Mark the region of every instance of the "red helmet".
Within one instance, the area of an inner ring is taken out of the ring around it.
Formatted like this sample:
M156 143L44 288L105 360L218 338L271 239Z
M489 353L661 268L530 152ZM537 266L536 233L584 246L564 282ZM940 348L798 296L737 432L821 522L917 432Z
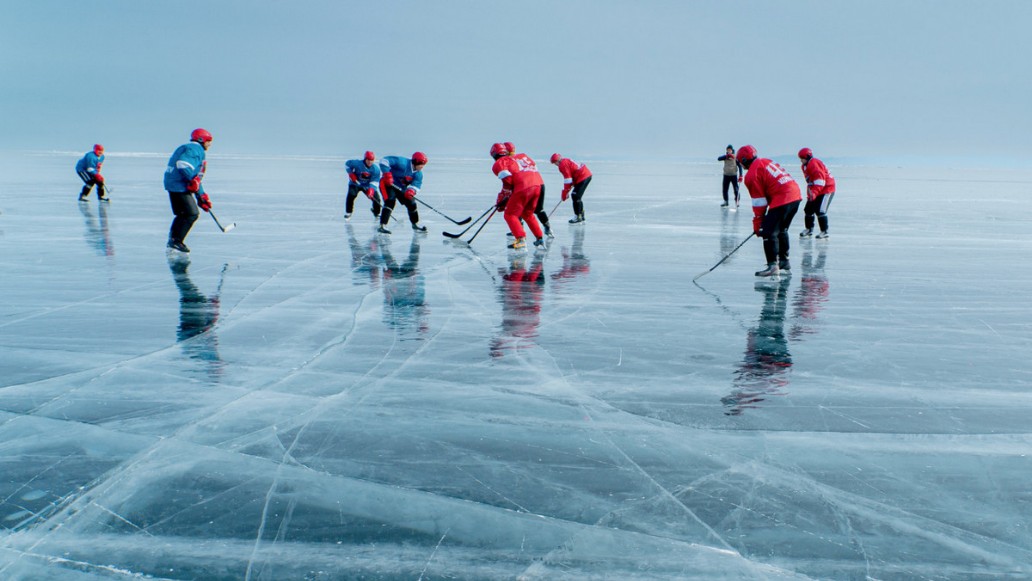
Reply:
M562 158L562 156L558 153L553 153L550 159L550 163L555 164L559 162Z
M363 159L366 161L375 161L376 157L373 151L366 151Z
M491 157L496 159L500 157L505 156L509 154L507 147L502 143L494 143L490 149L490 153Z
M805 147L798 151L798 156L800 159L807 160L813 157L813 153L811 148Z
M511 142L504 142L503 144L506 149L510 155L516 153L515 147L513 143Z
M751 145L743 145L738 151L736 155L736 160L741 163L745 164L750 162L757 157L757 151L755 147Z
M93 153L96 155L101 155L104 151L104 146L100 144L95 144L93 147Z
M422 152L418 151L412 154L411 160L414 165L421 164L427 164L428 160L427 156Z
M205 129L201 128L197 128L191 132L190 139L191 141L195 141L201 143L211 142L213 138L211 133Z

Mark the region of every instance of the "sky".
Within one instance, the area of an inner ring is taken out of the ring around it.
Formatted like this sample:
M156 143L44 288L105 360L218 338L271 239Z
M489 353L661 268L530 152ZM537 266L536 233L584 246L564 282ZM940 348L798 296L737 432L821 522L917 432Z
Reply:
M602 159L711 159L730 144L753 143L763 155L789 155L806 145L825 157L917 156L1026 158L1032 151L1032 79L1029 74L1031 1L908 0L738 2L574 0L479 1L217 0L69 2L65 0L3 0L0 35L0 150L84 151L99 141L110 151L169 152L200 126L216 135L212 153L357 155L369 148L381 155L426 151L431 156L485 156L494 141L514 141L522 151Z

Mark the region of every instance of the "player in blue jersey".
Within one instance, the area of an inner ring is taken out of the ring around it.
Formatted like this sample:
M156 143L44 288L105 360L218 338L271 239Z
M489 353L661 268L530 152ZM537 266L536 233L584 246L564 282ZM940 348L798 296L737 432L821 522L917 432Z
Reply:
M422 185L422 170L428 162L427 156L421 152L415 152L411 158L388 156L381 159L380 164L383 176L380 182L380 189L384 199L384 206L380 214L380 222L379 233L390 234L390 231L386 228L397 201L401 202L407 209L412 228L417 232L426 232L426 227L418 225L419 219L418 209L414 199Z
M76 164L75 169L79 177L83 180L84 184L79 196L79 200L83 201L87 200L88 196L94 185L98 185L98 199L104 201L110 200L106 195L105 183L104 178L100 172L105 158L103 145L99 144L95 144L92 151L86 153Z
M379 218L381 207L380 198L377 191L382 175L381 167L376 162L375 154L371 151L366 151L362 159L349 160L345 164L349 179L346 201L346 210L345 219L349 220L353 213L355 200L360 192L364 193L372 203L372 213Z
M175 217L171 225L167 244L168 248L186 253L190 252L184 241L199 214L198 207L206 212L211 210L212 204L201 183L206 169L206 153L213 139L211 133L199 127L190 134L191 141L178 147L170 158L164 176L164 187L168 193L172 210Z

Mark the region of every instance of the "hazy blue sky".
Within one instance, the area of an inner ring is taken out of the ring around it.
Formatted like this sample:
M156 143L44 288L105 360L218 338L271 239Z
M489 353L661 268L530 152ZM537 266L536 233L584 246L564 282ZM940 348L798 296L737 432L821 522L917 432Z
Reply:
M754 143L763 153L782 154L808 145L827 157L917 153L1026 156L1032 148L1030 75L1032 1L688 1L532 0L521 2L458 1L236 0L142 1L4 0L0 30L0 149L85 150L97 140L113 151L171 151L198 125L216 134L216 152L350 155L370 147L382 155L421 149L433 155L485 155L491 142L510 139L529 152L563 151L572 156L626 158L653 156L713 157L728 143Z

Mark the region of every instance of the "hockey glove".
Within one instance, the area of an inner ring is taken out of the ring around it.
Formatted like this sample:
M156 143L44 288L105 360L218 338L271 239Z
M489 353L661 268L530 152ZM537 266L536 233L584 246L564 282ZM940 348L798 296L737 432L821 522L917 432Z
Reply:
M416 190L411 188L409 188L405 190L404 195L405 199L411 201L416 195Z
M762 237L762 232L761 228L762 222L762 216L757 216L753 218L753 231L756 236Z
M375 199L375 189L371 187L366 190L365 194L371 201Z
M200 189L201 179L201 175L196 175L187 185L187 191L193 193L197 193Z
M561 193L561 201L566 201L569 197L570 192L571 188L569 187L564 187Z
M500 192L497 197L495 207L496 211L504 211L508 202L509 196L505 195L505 192Z
M99 173L96 173L94 177L94 181L99 184L104 184L105 180L103 176L98 172Z
M207 194L201 194L198 198L198 206L206 212L210 212L212 205L210 200Z

